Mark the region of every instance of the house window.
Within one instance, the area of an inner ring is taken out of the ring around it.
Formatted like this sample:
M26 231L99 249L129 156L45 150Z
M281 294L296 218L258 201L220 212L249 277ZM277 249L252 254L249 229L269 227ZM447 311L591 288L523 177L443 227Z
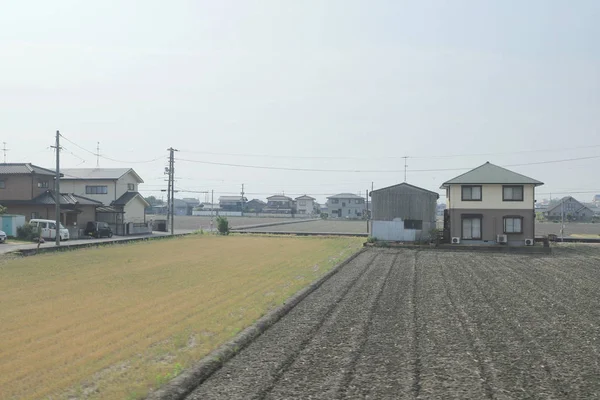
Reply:
M482 224L481 217L463 216L462 221L462 239L482 239Z
M128 190L131 191L135 191L135 184L131 183L128 183L127 186Z
M32 212L31 215L31 219L39 219L40 217L40 216L39 212Z
M86 194L106 194L108 193L107 188L107 186L86 186Z
M404 229L409 229L422 230L422 220L412 220L406 219L408 220L404 220Z
M332 199L332 204L338 204L339 203L339 199Z
M37 187L40 188L48 188L49 186L49 182L47 181L41 181L37 183Z
M481 201L482 199L482 187L480 186L463 186L461 187L462 195L462 200L465 201Z
M521 217L505 217L504 220L504 233L523 233L523 218Z
M523 201L523 187L522 185L520 186L503 186L503 201Z
M5 189L5 182L4 180L0 180L0 189Z
M302 206L306 206L306 201L299 201L299 205Z

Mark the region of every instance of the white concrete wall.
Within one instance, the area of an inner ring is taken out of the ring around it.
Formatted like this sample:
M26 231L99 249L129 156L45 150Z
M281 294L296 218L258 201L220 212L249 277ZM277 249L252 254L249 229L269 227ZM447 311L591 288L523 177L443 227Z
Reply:
M124 222L127 223L133 222L136 223L145 223L145 205L143 201L138 197L137 197L124 206L124 212L125 210L124 218Z
M297 200L297 212L300 214L303 209L305 214L312 214L314 211L314 202L313 200ZM305 201L305 205L300 205L301 201Z
M215 216L213 217L222 216L242 216L242 213L238 211L218 211L220 212L213 211L211 215L211 212L212 211L192 211L192 215L195 216ZM255 213L247 213L245 214L251 215L255 215Z
M524 197L523 201L503 201L503 185L495 184L482 185L482 201L461 201L461 185L451 185L450 190L450 198L447 200L448 208L461 209L509 209L521 210L534 207L534 185L524 185Z

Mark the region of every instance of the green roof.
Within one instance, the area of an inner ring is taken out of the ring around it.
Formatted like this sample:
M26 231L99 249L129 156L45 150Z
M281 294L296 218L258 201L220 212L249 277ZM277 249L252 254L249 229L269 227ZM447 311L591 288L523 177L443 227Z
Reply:
M444 188L453 184L532 184L536 186L543 185L542 182L514 172L499 166L486 162L486 163L474 169L456 177L444 183L441 188Z

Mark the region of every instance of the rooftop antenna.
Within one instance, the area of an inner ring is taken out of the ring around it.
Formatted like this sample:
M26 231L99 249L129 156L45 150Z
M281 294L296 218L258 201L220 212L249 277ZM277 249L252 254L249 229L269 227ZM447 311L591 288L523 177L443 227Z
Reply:
M96 167L99 168L99 157L100 155L99 150L100 152L99 142L97 142L97 154L96 152L97 159L97 163Z
M2 147L4 158L4 163L6 163L6 159L7 151L8 151L10 150L6 148L6 144L8 143L4 142L3 143L3 149Z
M407 163L407 159L410 158L407 156L401 157L405 159L404 167L404 182L406 182L407 178L407 167L408 167Z

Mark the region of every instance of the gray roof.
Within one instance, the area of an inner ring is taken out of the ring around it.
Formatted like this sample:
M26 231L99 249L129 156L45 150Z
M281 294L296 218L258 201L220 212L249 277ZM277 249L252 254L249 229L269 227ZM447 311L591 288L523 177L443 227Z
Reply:
M33 205L31 204L40 205L55 205L55 193L48 190L34 198L30 200L15 200L3 201L3 204L24 204ZM60 193L60 204L65 205L102 205L101 201L98 201L71 193Z
M303 196L296 197L295 201L296 200L316 200L316 199L310 196L306 195L301 195Z
M135 198L139 196L146 204L146 208L150 205L143 197L139 192L131 191L127 191L129 192L126 192L116 200L115 200L109 205L114 206L124 206L134 199Z
M283 195L274 195L266 198L268 199L266 200L285 200L289 201L293 200L293 199L287 196Z
M536 186L543 185L543 183L539 181L514 172L499 166L486 162L486 163L474 169L456 177L444 183L441 188L444 188L452 184L532 184Z
M0 175L11 174L27 174L49 175L53 176L57 173L55 171L40 167L30 163L0 163Z
M116 180L130 172L138 179L139 183L143 183L143 181L139 175L131 168L66 168L60 170L64 174L63 180Z
M344 199L363 199L363 197L355 194L349 193L342 193L331 196L326 197L329 199L333 198Z
M375 193L381 191L390 189L398 187L405 186L413 189L431 194L436 196L436 198L439 198L439 193L435 192L425 189L403 182L403 183L398 184L387 187L386 187L371 191L370 193Z

